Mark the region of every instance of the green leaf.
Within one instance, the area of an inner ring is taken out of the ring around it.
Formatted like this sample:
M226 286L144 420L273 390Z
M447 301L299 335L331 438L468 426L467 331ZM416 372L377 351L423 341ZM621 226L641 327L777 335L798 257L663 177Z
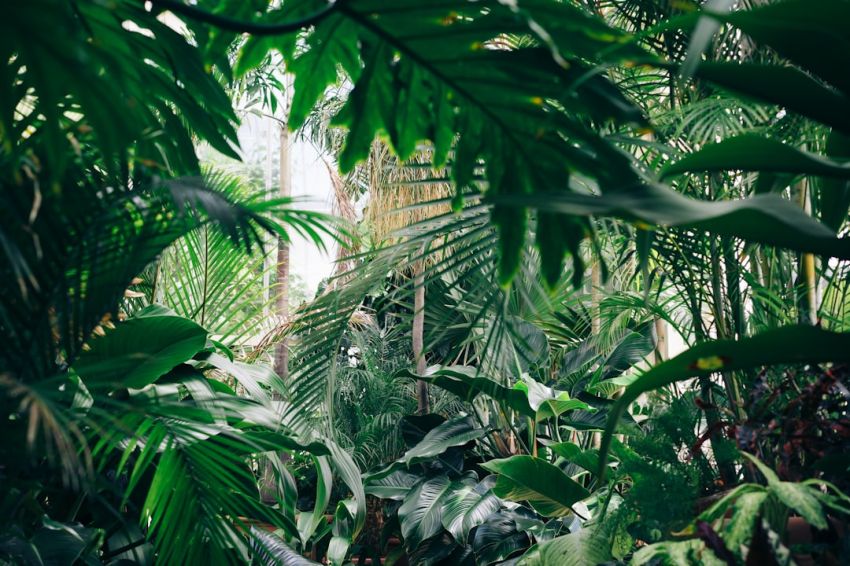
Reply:
M751 540L758 520L760 522L762 506L769 495L765 492L743 493L733 504L731 518L724 530L724 543L734 552Z
M335 470L336 477L340 478L351 493L351 497L356 505L347 504L348 511L353 515L352 539L356 538L364 527L366 516L366 497L359 468L349 453L340 447L336 442L324 440L331 452L330 458Z
M272 38L263 36L250 36L239 51L239 55L234 70L234 74L237 78L241 78L252 69L260 65L274 45Z
M485 395L506 407L511 409L529 418L533 418L536 412L530 405L526 392L504 386L489 378L477 376L477 369L466 366L431 366L426 371L425 375L419 376L407 370L403 370L397 373L396 376L423 380L452 393L467 402L471 402L479 395Z
M466 533L467 539L468 541L468 535L473 529L486 521L490 516L498 511L503 505L502 501L490 491L484 494L482 498L476 502L469 508L464 516L461 527L462 533Z
M451 559L452 553L458 549L457 545L449 534L444 531L439 534L423 541L409 552L408 557L411 564L429 566L446 563L454 563Z
M780 483L780 480L777 474L764 463L754 456L746 452L740 453L747 459L755 465L768 482L768 486L772 487Z
M514 389L525 392L528 397L528 402L534 413L535 420L539 422L562 414L569 411L578 410L593 411L594 409L584 402L577 399L571 399L566 391L559 391L544 385L526 376L513 387Z
M616 520L609 520L589 526L584 527L577 531L539 544L535 552L519 562L520 566L544 566L556 564L560 566L581 566L606 563L612 559L611 551L616 524Z
M339 157L339 167L345 173L350 172L356 164L368 156L375 135L387 131L389 120L388 113L392 105L393 95L391 86L393 78L390 68L391 50L386 43L380 42L377 46L371 47L366 57L366 66L356 83L346 104L334 120L334 125L344 125L350 129Z
M572 513L571 506L591 495L586 489L566 475L562 470L544 460L532 456L518 455L510 458L489 461L482 464L482 467L500 475L492 491L499 497L517 502L526 501L539 513L545 516L562 517Z
M476 427L472 417L466 416L460 416L449 420L436 427L427 433L421 442L406 452L400 461L409 465L428 460L443 453L450 448L464 445L480 438L486 434L489 430Z
M89 389L111 387L141 388L154 382L176 366L185 362L206 346L207 332L197 324L185 318L170 316L147 316L122 322L102 336L91 341L89 351L83 353L74 364L74 369L83 379Z
M338 503L334 518L332 530L333 535L329 544L327 552L328 561L334 566L340 566L344 563L347 552L356 534L356 528L357 502L352 499L346 499Z
M443 504L443 497L450 491L452 483L447 476L443 475L423 482L407 496L398 511L402 534L408 548L415 548L424 540L438 534L442 528L441 520Z
M379 470L364 475L364 480L369 484L386 477L397 471L418 463L428 462L454 448L463 446L480 438L489 432L488 429L477 428L472 417L461 415L443 423L430 430L419 443L408 450L401 458ZM440 462L446 462L441 457Z
M599 468L599 458L596 450L590 449L583 450L576 444L569 442L563 442L559 443L548 444L547 447L554 453L568 461L592 473L596 473Z
M472 542L477 564L488 564L499 563L529 546L530 542L529 535L518 528L516 515L510 512L493 513L488 519L475 529Z
M452 491L445 499L441 519L443 526L459 544L463 545L467 544L468 536L472 529L486 520L488 516L497 511L501 506L500 500L490 492L489 486L490 482L485 481L475 485L468 483L462 483L460 487Z
M688 172L737 170L750 171L764 171L810 175L817 175L850 179L850 165L830 160L813 153L804 151L774 139L755 134L743 134L705 147L662 169L661 178Z
M252 528L250 532L252 539L252 547L255 559L265 564L273 564L281 566L313 566L319 563L307 559L290 548L283 540L272 534L257 528Z
M727 493L721 498L700 514L698 518L703 521L710 522L714 522L726 516L731 505L741 497L748 494L757 493L766 493L766 489L762 486L750 483L746 483L738 486Z
M297 526L302 545L306 545L317 529L325 520L325 511L330 501L333 481L333 474L327 458L314 456L313 460L316 471L316 483L317 481L315 500L312 512L308 513L305 511L299 514L297 520Z
M748 63L702 62L696 72L696 76L743 95L781 106L788 110L835 128L850 134L850 99L845 95L836 91L794 67Z
M387 499L400 501L404 499L415 485L421 480L421 476L402 470L398 470L381 478L370 479L364 483L365 493L381 499Z
M843 0L820 0L815 11L807 0L787 0L779 3L758 6L754 9L737 11L718 18L741 29L759 44L770 46L782 56L821 77L846 93L850 92L850 80L842 70L850 64L850 41L845 24L850 18L850 7Z
M792 511L800 515L811 525L817 529L824 530L828 528L827 519L820 501L812 492L812 488L800 483L788 482L781 481L774 484L770 485L769 490L773 494L785 505Z
M495 199L502 204L521 204L574 215L615 217L634 222L643 227L658 225L704 230L720 235L736 236L750 242L782 247L792 250L846 259L850 259L850 238L836 238L832 231L812 218L796 205L774 194L763 194L740 200L707 202L689 198L661 185L650 185L630 191L593 196L560 192L530 197L513 197Z
M700 344L675 357L652 368L624 391L611 410L600 447L600 476L604 476L607 453L617 422L631 404L642 394L679 381L720 371L729 371L781 364L836 362L850 362L850 333L837 333L810 326L799 325L766 331L755 336L735 341L731 340L711 341Z
M672 566L689 566L696 564L707 566L728 566L728 562L719 559L714 552L707 548L703 540L695 538L683 541L665 541L640 548L634 555L631 563L637 566L660 563Z
M356 25L362 71L351 79L355 86L342 110L334 118L333 123L350 128L338 164L346 172L367 155L374 136L388 136L396 153L404 160L421 140L434 143L434 164L443 164L456 133L460 135L451 169L459 196L452 202L457 210L463 189L477 183L476 164L485 161L486 192L493 195L532 193L558 188L566 190L565 177L572 168L606 182L639 179L626 156L585 125L587 121L646 124L641 112L603 73L595 72L596 56L612 61L647 55L626 34L606 24L604 20L568 4L529 0L519 7L498 3L483 8L478 4L392 6L373 2L345 3L336 12ZM528 214L522 207L495 206L491 217L501 236L499 282L507 286L519 269ZM575 255L584 231L563 230L560 237L569 236L567 245L543 246L550 283L566 248ZM484 46L493 40L500 40L506 33L537 38L538 44L510 49L489 49ZM309 81L316 67L322 75L336 63L326 52L323 61L305 67L297 72ZM313 35L329 37L337 21L333 16L317 24ZM562 218L565 224L581 224Z
M838 231L847 219L850 206L850 180L837 178L816 179L817 195L817 211L822 222L833 230ZM826 152L828 156L844 160L850 159L850 137L837 131L832 131L827 139Z
M97 529L87 528L78 523L62 523L45 516L42 519L42 525L34 534L31 540L44 564L72 564L79 560L87 562L91 559L102 542L103 532ZM91 557L84 557L83 552L92 553Z
M341 16L334 14L327 18L308 38L306 50L294 60L291 70L295 76L293 87L294 92L287 126L294 131L303 125L313 107L323 94L328 86L336 83L338 76L338 65L342 65L350 75L356 78L360 65L357 43L356 27L351 21Z
M421 379L453 393L465 401L471 402L479 395L485 395L502 405L503 409L511 409L529 418L533 418L539 421L554 417L572 410L594 410L584 402L576 399L570 399L568 394L543 385L528 377L510 388L500 384L486 377L479 377L476 369L464 366L431 366L423 377L406 370L399 371L395 376Z

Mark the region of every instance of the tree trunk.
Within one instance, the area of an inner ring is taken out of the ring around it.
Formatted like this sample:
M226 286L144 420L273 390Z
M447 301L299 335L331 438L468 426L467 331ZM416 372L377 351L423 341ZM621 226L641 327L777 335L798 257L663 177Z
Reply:
M603 297L602 286L601 266L599 264L600 259L591 262L591 332L592 336L596 337L600 334L602 325L601 306L601 302Z
M420 270L425 268L420 266L414 277L414 309L412 333L412 344L417 374L422 375L426 369L426 362L424 352L424 331L425 297L424 277ZM423 415L430 412L430 404L428 386L426 382L420 380L416 381L417 409L418 414Z
M287 323L290 315L289 300L290 246L285 239L278 236L276 277L275 314L279 324ZM280 161L279 188L280 198L291 198L290 144L289 130L285 125L280 125ZM288 377L288 339L285 335L276 345L273 370L285 381Z
M289 297L290 250L289 243L284 239L278 236L274 311L275 325L282 325L287 323L290 315ZM288 128L285 124L281 124L279 130L279 139L280 143L279 154L280 159L279 170L279 196L283 198L291 197L290 140ZM283 495L277 493L277 478L273 464L269 461L265 461L263 466L260 490L262 500L266 503L274 503L278 495ZM285 333L283 338L279 340L275 346L273 369L285 382L288 378L288 366L289 344L288 338ZM289 455L282 451L279 455L282 462L288 461ZM279 394L274 392L273 397L279 399Z
M656 343L654 351L655 359L656 364L663 362L669 358L668 330L666 321L660 318L655 318L654 322L656 337Z
M818 312L817 279L814 254L808 253L803 253L799 256L798 271L799 282L798 286L800 290L798 297L799 322L803 324L816 325ZM798 203L805 212L811 214L811 209L809 197L807 180L803 179L794 187Z

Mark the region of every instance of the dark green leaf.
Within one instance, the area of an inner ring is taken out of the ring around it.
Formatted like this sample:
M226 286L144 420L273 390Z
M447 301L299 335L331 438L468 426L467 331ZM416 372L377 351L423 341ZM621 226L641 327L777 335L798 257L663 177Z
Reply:
M527 501L536 511L545 516L561 517L572 513L571 506L591 495L586 489L566 475L562 470L544 460L531 456L519 455L507 459L495 460L483 463L482 467L500 475L493 491L497 496L513 501Z

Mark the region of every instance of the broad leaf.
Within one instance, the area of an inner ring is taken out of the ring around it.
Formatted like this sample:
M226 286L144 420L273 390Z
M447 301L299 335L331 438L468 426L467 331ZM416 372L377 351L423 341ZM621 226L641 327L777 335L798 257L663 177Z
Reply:
M317 565L317 563L306 558L296 552L286 544L283 540L272 534L257 528L252 528L251 535L254 542L252 546L255 558L263 563L284 566L310 566Z
M388 499L400 501L404 499L410 491L422 478L418 475L402 470L397 470L383 477L367 480L364 487L365 493L383 499Z
M450 491L452 483L447 476L440 476L421 483L417 488L408 494L398 511L402 534L408 548L416 548L422 541L435 535L442 530L441 518L444 496Z
M493 491L497 496L513 501L527 501L536 511L545 516L562 517L572 513L571 506L591 495L586 489L566 475L562 470L542 459L531 456L519 455L510 458L490 461L482 464L484 468L500 475Z
M89 389L109 387L141 388L154 382L173 368L187 361L206 345L207 332L195 323L182 317L166 316L147 316L142 318L128 320L117 325L104 336L92 339L89 350L83 353L74 365L74 369L83 379Z
M833 362L850 362L850 333L837 333L810 326L791 326L764 332L755 336L735 341L728 340L705 342L694 347L670 360L653 367L627 388L611 409L600 448L600 475L604 477L604 469L609 445L619 418L640 395L678 381L719 371L726 371L781 364Z
M744 134L705 147L662 169L661 176L666 177L688 172L739 170L748 171L764 171L833 177L850 179L850 165L825 158L813 153L804 151L774 139L754 134Z
M518 528L515 518L510 512L493 514L483 523L475 529L472 543L477 563L484 564L498 563L528 547L530 543L529 536Z

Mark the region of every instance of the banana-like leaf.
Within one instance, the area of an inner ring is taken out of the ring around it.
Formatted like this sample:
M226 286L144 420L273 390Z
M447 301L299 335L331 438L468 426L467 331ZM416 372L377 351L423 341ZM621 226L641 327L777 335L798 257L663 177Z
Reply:
M458 544L465 545L468 541L468 536L471 530L483 522L492 514L501 509L502 503L490 490L492 482L484 481L477 485L470 483L462 483L460 487L446 496L441 516L442 525L452 536Z
M815 201L818 214L824 224L837 232L848 218L848 208L850 208L850 180L839 178L822 178L815 180L815 185L818 189ZM827 140L826 153L829 157L844 160L850 159L850 137L837 131L832 131Z
M555 390L536 381L525 375L522 380L516 383L513 388L526 394L530 408L534 411L534 420L540 421L559 416L570 411L582 410L587 411L595 410L586 403L577 399L571 399L567 392Z
M358 503L352 499L346 499L338 503L334 518L332 530L333 535L329 544L327 552L328 561L334 566L340 566L344 563L347 552L356 534L356 520Z
M298 516L297 525L302 544L305 546L320 524L325 521L324 514L330 501L333 478L331 468L327 459L320 457L314 457L314 462L317 473L317 483L314 507L311 513L303 512Z
M599 460L597 450L589 449L582 450L577 444L569 442L554 443L547 444L547 448L557 455L591 473L596 473L599 468Z
M352 541L356 538L364 527L366 518L366 496L360 470L349 453L344 450L335 441L323 440L322 442L329 448L331 453L330 458L337 475L349 489L355 505L347 504L347 509L353 520L353 525L345 528L350 530Z
M815 11L807 0L789 0L780 3L760 5L750 10L741 10L726 14L711 14L715 18L739 28L761 45L768 45L795 64L822 78L845 94L850 93L850 80L840 69L850 63L848 52L850 41L845 24L850 18L850 7L842 0L820 0ZM824 58L824 53L835 54Z
M406 377L426 381L450 392L467 402L471 402L479 395L483 394L519 413L532 419L535 414L535 410L531 408L527 393L518 389L509 388L487 377L478 377L476 369L465 366L452 366L446 367L432 366L427 369L425 375L420 376L408 370L403 370L397 373L397 377Z
M463 554L464 548L457 545L449 533L443 531L438 534L421 542L410 552L408 556L410 563L425 566L432 566L445 563L455 564L464 562L456 562L453 558L459 554Z
M691 172L738 170L749 171L763 171L832 177L846 179L850 178L850 165L825 158L817 154L804 151L774 139L754 134L743 134L705 147L663 168L660 174L665 177Z
M703 62L698 68L695 74L699 78L707 80L734 92L766 102L779 105L788 110L835 128L845 133L850 133L850 118L846 115L850 107L850 99L844 94L838 92L798 69L788 66L747 63Z
M30 540L31 544L37 549L39 564L72 564L78 560L92 561L96 559L89 554L94 554L101 543L103 533L100 529L87 528L78 523L62 523L43 516L41 528L37 529Z
M607 454L618 419L626 412L630 404L642 394L682 380L721 371L731 371L771 365L834 362L850 362L850 333L837 333L810 326L791 326L763 332L755 336L735 341L730 340L712 341L700 344L675 357L652 368L626 389L623 394L615 403L610 412L600 447L600 462L599 475L604 476Z
M520 528L517 521L518 516L511 512L501 512L490 515L487 520L477 527L473 535L473 549L478 563L486 564L499 563L531 545L529 535Z
M749 242L778 246L791 250L850 260L850 239L836 237L833 231L813 219L791 202L773 194L763 194L741 200L708 202L690 198L660 185L651 184L628 191L593 196L568 193L553 193L545 196L499 197L498 201L504 204L513 203L576 215L612 216L643 225L668 226L704 230L720 235L738 237Z
M562 517L572 513L571 506L591 495L582 485L573 480L557 467L542 459L531 456L519 455L504 459L492 460L482 464L482 467L500 475L492 491L499 497L517 502L526 501L541 515L553 517Z

